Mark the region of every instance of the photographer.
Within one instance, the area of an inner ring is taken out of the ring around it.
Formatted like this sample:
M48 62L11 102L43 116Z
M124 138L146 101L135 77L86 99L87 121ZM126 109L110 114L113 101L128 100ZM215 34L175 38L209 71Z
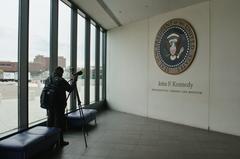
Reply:
M63 132L65 129L66 123L65 118L65 114L64 114L66 106L67 106L66 95L66 91L70 93L73 89L76 83L77 77L74 77L74 79L71 85L62 77L64 71L62 67L57 67L54 72L54 74L47 79L45 84L50 84L50 83L54 85L56 92L56 93L53 100L53 106L51 107L47 110L48 114L48 121L47 123L49 127L56 127L61 129L60 144L61 146L65 146L69 144L69 142L63 140Z

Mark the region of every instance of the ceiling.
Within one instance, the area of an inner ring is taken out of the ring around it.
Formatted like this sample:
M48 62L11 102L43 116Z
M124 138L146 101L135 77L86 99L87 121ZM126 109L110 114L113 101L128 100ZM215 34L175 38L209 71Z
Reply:
M87 13L97 22L102 25L105 29L109 30L114 28L117 27L128 24L132 22L145 19L152 16L164 13L191 5L209 0L72 0L75 4Z

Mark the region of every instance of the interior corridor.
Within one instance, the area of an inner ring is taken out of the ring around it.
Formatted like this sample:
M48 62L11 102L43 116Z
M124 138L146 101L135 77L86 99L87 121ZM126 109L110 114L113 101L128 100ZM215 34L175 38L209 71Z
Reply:
M167 122L114 111L108 110L97 116L97 126L94 126L94 121L89 127L89 134L87 138L88 148L85 149L83 136L80 129L78 130L69 130L65 135L65 139L71 143L69 145L57 151L50 151L47 153L38 157L38 159L115 159L220 159L224 158L233 159L240 159L240 154L239 150L240 144L240 138L238 137L199 129Z

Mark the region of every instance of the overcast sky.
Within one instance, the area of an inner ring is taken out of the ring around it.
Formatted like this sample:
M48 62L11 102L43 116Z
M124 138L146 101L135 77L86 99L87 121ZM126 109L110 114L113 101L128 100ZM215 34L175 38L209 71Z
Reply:
M29 60L32 61L35 56L40 54L49 57L49 42L50 20L50 0L30 0L30 4L29 31ZM0 0L0 61L17 61L18 33L18 0ZM63 3L59 1L59 44L58 46L59 56L64 56L67 61L67 67L70 63L70 20L71 12L70 8ZM78 22L78 63L82 63L78 66L83 66L84 37L85 33L84 31L85 27L84 19L79 15ZM95 44L95 39L91 39L92 43L91 50L92 52ZM95 32L90 36L95 38ZM94 60L92 56L91 61Z

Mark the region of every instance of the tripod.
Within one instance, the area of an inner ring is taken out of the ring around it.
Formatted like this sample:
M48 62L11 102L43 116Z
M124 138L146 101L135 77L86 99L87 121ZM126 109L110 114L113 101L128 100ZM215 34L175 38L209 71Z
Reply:
M88 147L86 138L86 134L87 136L88 134L85 129L86 123L83 111L83 106L82 108L81 103L77 87L76 82L73 82L72 87L73 85L73 90L70 92L69 93L66 100L68 100L69 97L71 93L73 93L75 100L77 96L77 101L78 109L80 117L80 119L83 119L83 123L82 130L84 137L85 145L86 149Z

